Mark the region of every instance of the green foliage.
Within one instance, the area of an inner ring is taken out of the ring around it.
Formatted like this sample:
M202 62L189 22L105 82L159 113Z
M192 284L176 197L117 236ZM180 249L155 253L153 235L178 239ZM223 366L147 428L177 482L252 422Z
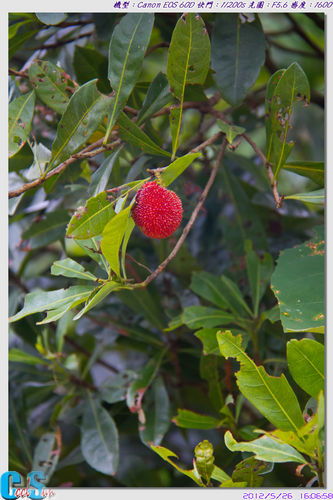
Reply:
M239 488L325 486L325 357L324 332L324 212L325 174L322 130L324 78L322 14L307 14L128 13L122 11L111 13L9 13L9 331L9 468L27 474L32 468L44 470L49 488L71 483L72 487L206 487ZM182 201L183 219L177 232L165 239L149 239L136 228L131 213L139 189L150 180L174 191Z

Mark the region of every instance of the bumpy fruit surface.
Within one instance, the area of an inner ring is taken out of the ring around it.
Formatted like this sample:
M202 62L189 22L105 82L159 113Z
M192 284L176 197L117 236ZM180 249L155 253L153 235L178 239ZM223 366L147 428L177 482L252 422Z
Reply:
M147 182L137 193L135 202L132 209L132 216L135 223L147 237L161 239L169 237L179 226L181 222L183 213L181 200L175 193L161 186L155 181L151 182Z

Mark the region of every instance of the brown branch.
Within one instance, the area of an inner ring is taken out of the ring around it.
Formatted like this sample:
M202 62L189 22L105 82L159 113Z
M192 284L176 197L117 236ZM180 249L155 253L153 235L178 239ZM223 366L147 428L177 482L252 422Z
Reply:
M269 38L267 39L270 44L271 45L283 51L292 53L300 55L304 57L308 57L317 58L319 54L310 52L295 48L284 46L284 45Z
M209 191L213 184L218 171L218 169L223 158L227 144L226 138L224 137L223 141L214 166L211 172L210 176L197 204L192 213L190 218L183 231L175 246L171 252L165 260L143 281L132 286L134 287L145 287L157 277L173 259L179 251L191 229L205 201Z
M156 50L156 49L165 47L167 48L169 47L169 43L167 42L161 42L147 49L146 54L145 52L145 57L146 57L151 53Z
M84 38L92 36L95 32L90 32L86 33L83 33L74 37L67 39L63 40L63 39L53 43L48 44L44 44L39 47L37 47L37 50L49 49L53 48L57 48L59 47L78 40Z
M102 152L108 150L114 149L122 143L120 139L115 140L115 141L104 146L99 147L102 143L104 139L100 139L100 140L88 146L78 153L74 154L68 159L55 168L44 177L41 177L29 183L24 183L21 187L9 192L8 197L13 198L18 196L29 190L34 188L44 183L48 179L63 172L68 166L78 160L93 157Z
M247 134L242 134L242 135L246 141L250 144L252 148L260 158L265 167L266 167L269 178L273 192L274 199L276 204L277 208L281 208L283 202L284 196L283 194L280 196L277 189L277 182L274 178L274 175L271 166L262 152Z
M11 68L8 69L9 75L19 76L17 77L25 78L29 78L28 75L28 73L24 71L17 71Z
M324 58L324 53L321 48L316 45L311 39L305 31L300 26L289 13L285 13L285 14L293 25L294 29L301 38L322 58Z

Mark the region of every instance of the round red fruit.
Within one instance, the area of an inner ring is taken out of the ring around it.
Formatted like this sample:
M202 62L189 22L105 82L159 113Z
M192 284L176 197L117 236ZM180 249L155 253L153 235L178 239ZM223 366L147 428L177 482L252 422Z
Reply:
M145 235L151 238L163 239L172 235L180 225L183 213L182 204L180 198L173 192L161 186L155 181L151 182L147 182L143 187L138 190L132 210L132 216L135 223Z

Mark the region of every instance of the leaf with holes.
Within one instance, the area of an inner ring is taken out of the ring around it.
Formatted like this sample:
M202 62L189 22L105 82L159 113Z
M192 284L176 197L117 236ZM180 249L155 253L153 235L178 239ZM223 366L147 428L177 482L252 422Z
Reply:
M280 317L285 332L301 332L305 331L323 333L325 329L325 253L324 226L316 227L316 233L313 239L295 247L281 252L274 272L272 276L272 289L280 306Z
M149 43L154 21L154 14L148 13L127 13L120 21L113 31L109 48L109 56L108 77L115 94L113 98L109 114L107 128L104 143L106 143L111 132L121 111L125 105L136 83L140 73L144 56Z
M287 138L288 132L291 127L291 117L296 104L303 101L308 104L310 97L310 88L308 80L302 68L297 63L293 63L285 70L280 70L272 76L267 86L266 99L266 159L272 166L275 179L285 163L293 147L294 142L287 142Z
M74 90L75 86L67 74L60 68L49 61L35 60L29 67L29 79L34 88L38 98L51 109L62 115L65 110L72 94L67 88Z
M35 92L33 91L23 95L15 99L9 104L8 113L8 154L9 158L13 156L23 147L27 140L30 132L35 103Z

